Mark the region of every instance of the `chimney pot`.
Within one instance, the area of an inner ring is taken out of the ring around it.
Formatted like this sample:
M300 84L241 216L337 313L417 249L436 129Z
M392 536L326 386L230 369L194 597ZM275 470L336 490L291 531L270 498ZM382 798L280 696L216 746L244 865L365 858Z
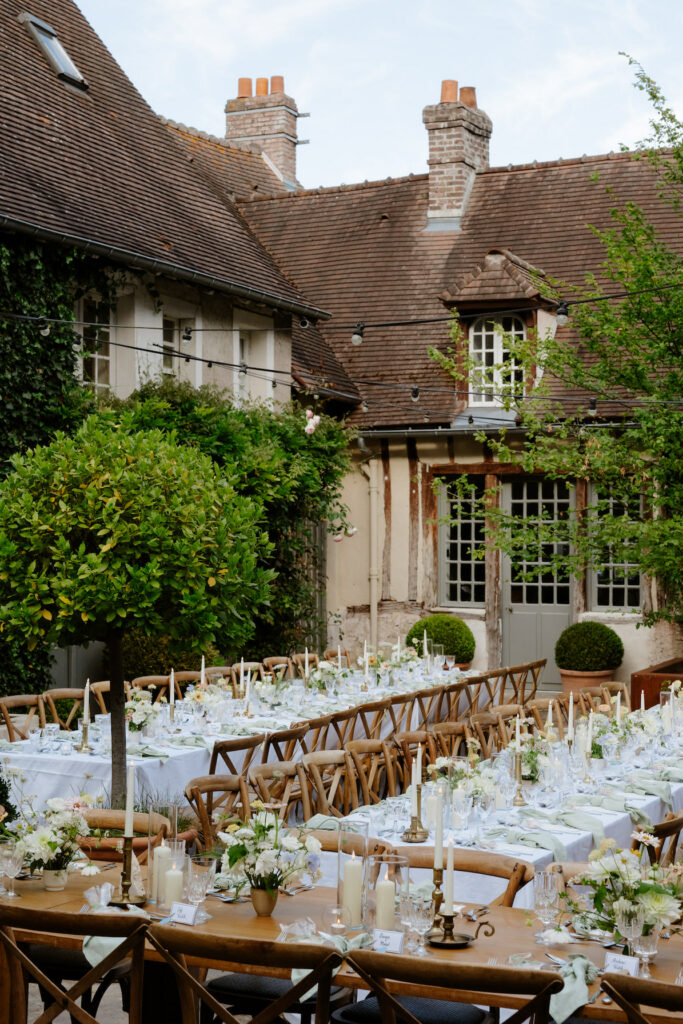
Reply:
M460 102L473 109L477 109L476 90L474 87L462 87L460 91Z
M268 95L268 79L263 77L256 79L256 90L255 94L258 96Z
M454 80L443 80L441 87L441 98L440 102L458 102L458 82Z
M252 78L238 78L238 98L252 97Z
M270 90L271 94L284 93L284 76L271 76L270 85Z

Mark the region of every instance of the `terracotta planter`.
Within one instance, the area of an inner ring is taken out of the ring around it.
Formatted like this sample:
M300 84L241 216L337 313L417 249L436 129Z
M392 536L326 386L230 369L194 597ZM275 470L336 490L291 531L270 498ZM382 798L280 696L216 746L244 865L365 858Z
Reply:
M271 916L275 908L278 897L278 890L270 892L265 889L258 889L251 887L250 892L253 907L257 916Z
M679 656L631 674L631 704L634 709L640 707L641 697L641 691L645 696L644 702L646 708L658 705L661 687L664 682L683 677L683 662Z
M609 681L613 678L613 670L611 669L596 671L579 671L559 669L562 685L562 692L566 694L574 693L575 697L583 687L590 687L599 686Z
M67 869L55 870L43 868L42 875L43 885L46 891L60 891L65 888L68 876Z

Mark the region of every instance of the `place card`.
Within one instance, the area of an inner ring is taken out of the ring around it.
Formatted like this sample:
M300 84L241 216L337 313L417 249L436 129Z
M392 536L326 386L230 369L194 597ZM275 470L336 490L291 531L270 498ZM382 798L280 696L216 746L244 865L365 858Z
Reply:
M611 971L618 973L628 974L634 977L638 977L639 973L639 961L637 957L610 952L606 952L605 956L604 969L607 973Z
M177 923L190 926L195 926L199 907L181 902L173 902L171 906L171 911L168 919L169 923Z
M404 935L402 931L373 928L373 950L380 952L387 952L400 954L403 949Z

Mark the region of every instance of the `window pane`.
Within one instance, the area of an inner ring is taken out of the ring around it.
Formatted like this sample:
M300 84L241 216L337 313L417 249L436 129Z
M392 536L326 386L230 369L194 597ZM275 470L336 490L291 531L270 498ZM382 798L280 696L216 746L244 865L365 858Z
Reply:
M483 561L475 557L475 553L484 550L485 522L478 503L483 498L484 488L482 478L472 478L466 493L460 498L454 487L447 488L444 495L448 524L445 528L445 565L440 569L445 573L447 601L454 604L483 604L485 599L484 590L485 566ZM472 585L474 580L478 581L476 587Z

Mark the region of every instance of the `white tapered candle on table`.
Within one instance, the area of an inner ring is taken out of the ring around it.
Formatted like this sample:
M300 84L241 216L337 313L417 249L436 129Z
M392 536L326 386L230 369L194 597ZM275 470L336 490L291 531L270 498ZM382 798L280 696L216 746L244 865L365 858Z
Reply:
M645 703L644 690L641 690L640 708L641 712L645 712Z
M616 721L617 727L621 727L621 692L617 692L616 709Z
M550 698L548 708L548 712L546 726L547 731L552 730L553 726L553 702Z
M453 900L454 876L454 850L452 841L449 837L447 848L447 858L442 913L446 914L452 914Z
M417 784L421 784L422 780L422 759L423 757L422 744L418 744L417 757L416 776L415 780Z
M440 791L437 796L434 844L434 861L433 865L434 869L443 870L443 801Z
M305 678L308 679L309 673L309 656L308 649L309 648L305 647L305 663L304 670Z
M172 668L170 673L169 688L169 703L172 708L175 704L175 684L174 669Z
M341 657L341 649L340 645L338 645L337 658L338 665L338 669L341 670L342 666Z
M591 758L592 754L593 730L593 720L594 714L592 710L589 713L588 726L587 741L587 745L586 756Z
M201 663L200 676L200 682L203 686L205 683L205 657L206 656L202 655Z
M124 830L124 837L133 837L134 833L134 803L135 781L135 770L134 765L131 761L128 768L126 795Z
M515 739L516 749L519 753L520 745L520 719L518 714L515 721Z
M242 657L240 661L240 694L244 692L244 658Z
M401 653L401 640L400 633L397 637L397 650L399 657Z
M573 693L571 691L570 696L568 716L567 737L568 740L574 740L574 702Z
M83 725L88 726L90 722L90 680L87 678L84 694L83 715L82 722L83 720Z

